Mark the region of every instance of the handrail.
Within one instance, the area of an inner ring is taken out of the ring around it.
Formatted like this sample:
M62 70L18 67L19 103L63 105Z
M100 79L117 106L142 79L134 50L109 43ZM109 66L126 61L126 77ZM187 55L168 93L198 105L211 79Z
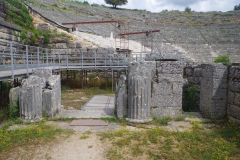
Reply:
M11 79L18 75L17 70L22 69L26 70L25 75L28 76L32 69L44 67L53 67L53 70L58 69L71 69L75 67L77 69L83 69L87 67L92 67L92 69L96 69L100 67L111 68L121 68L126 69L129 61L135 61L144 60L145 57L143 53L134 53L130 54L126 53L116 53L112 51L97 52L77 50L75 48L74 50L54 49L43 48L39 47L20 44L15 42L11 42L0 40L1 42L6 44L1 48L0 46L0 79L4 77L1 72L6 71L11 71Z

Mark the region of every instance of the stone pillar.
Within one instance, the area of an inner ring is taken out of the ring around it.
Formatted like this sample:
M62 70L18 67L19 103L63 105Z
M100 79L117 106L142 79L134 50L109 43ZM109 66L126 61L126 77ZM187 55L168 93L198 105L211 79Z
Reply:
M27 79L23 79L19 94L19 101L20 113L20 117L24 120L31 122L38 121L42 119L42 91L41 82L38 76L31 76Z
M61 108L61 86L60 75L52 75L48 80L47 84L46 89L43 90L43 112L46 112L47 115L52 118L58 113L60 112Z
M40 78L41 83L41 87L44 88L46 87L46 83L48 80L52 75L52 70L49 68L41 68L33 70L32 76L36 76Z
M118 118L122 118L126 116L127 116L127 90L126 81L126 77L125 75L121 75L118 82L118 86L116 92L115 103L117 116Z
M200 93L200 111L211 118L217 119L221 119L225 117L227 113L227 82L228 68L226 65L220 64L206 64L203 69L202 72L201 84Z
M232 66L229 68L228 85L228 106L227 111L229 118L239 123L240 123L240 66Z
M151 115L160 118L168 116L172 117L176 117L181 115L182 111L182 99L183 77L183 67L180 62L174 61L157 61L156 68L156 77L152 86L152 92L151 111Z
M131 122L139 123L143 123L147 122L151 120L150 112L151 92L152 67L153 69L154 67L154 63L150 62L135 62L130 64L129 68L128 83L128 116L127 120Z

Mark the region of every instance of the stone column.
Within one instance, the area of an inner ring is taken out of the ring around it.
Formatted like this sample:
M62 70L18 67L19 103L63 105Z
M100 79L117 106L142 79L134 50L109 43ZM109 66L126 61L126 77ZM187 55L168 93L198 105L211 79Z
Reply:
M152 86L152 92L151 111L151 115L160 118L167 117L165 116L175 117L180 116L182 112L182 99L183 77L183 67L180 62L176 61L157 61L156 68L156 77Z
M115 103L117 116L118 118L122 118L126 116L127 114L127 92L126 77L125 75L121 75L118 82L118 86L116 92Z
M150 112L151 92L151 86L152 72L155 65L153 64L156 62L135 62L130 64L129 68L128 83L128 116L127 120L131 122L139 123L143 123L147 122L151 120Z
M23 79L19 94L19 101L20 113L20 117L24 120L31 122L38 121L42 119L42 90L41 83L39 77L35 76L31 76L27 79Z
M220 64L206 64L203 69L202 72L201 84L200 93L200 111L211 118L217 119L221 119L225 117L227 113L227 82L228 68L226 65Z

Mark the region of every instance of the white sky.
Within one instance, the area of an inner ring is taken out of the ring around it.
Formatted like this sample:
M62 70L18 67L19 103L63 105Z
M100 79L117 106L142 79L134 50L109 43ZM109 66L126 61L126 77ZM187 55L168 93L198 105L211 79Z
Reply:
M184 11L185 7L190 7L192 10L200 12L213 11L220 11L224 12L233 10L234 6L239 4L240 2L239 0L128 0L128 4L120 7L123 7L121 8L136 9L145 9L152 12L161 12L161 11L166 9L170 11L171 10L175 10ZM93 3L102 4L106 5L104 0L85 0L87 1L91 4ZM78 0L81 1L85 1L83 0Z

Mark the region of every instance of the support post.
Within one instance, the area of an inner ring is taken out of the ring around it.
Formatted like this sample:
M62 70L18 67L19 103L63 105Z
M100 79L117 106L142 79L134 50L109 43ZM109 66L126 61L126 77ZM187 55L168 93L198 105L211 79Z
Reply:
M12 75L11 78L14 79L14 68L13 59L13 55L12 42L10 42L10 47L11 61L11 71Z
M113 78L114 80L113 75L113 68L112 71L112 93L113 91Z
M47 62L47 66L49 66L48 61L48 49L46 47L46 54Z
M27 76L29 76L29 71L28 68L29 70L28 61L28 45L26 45L26 66Z
M37 53L38 65L38 69L40 67L39 60L39 47L37 47Z
M96 68L96 50L95 52L95 70Z

